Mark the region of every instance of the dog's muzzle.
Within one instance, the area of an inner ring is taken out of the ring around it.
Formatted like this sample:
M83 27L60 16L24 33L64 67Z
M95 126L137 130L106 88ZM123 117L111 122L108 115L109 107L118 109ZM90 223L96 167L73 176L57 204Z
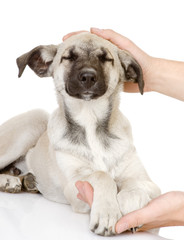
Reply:
M106 87L104 80L100 77L95 69L91 68L85 69L87 68L84 68L81 70L73 76L69 80L66 85L66 92L71 96L82 99L88 101L92 99L95 99L101 96L105 93L107 88Z

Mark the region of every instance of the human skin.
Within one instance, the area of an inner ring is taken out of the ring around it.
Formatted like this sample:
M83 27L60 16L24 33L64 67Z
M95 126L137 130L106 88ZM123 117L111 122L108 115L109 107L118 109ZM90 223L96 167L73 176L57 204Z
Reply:
M112 42L120 48L129 51L139 63L142 67L145 84L144 91L155 91L169 96L184 101L184 62L180 62L152 57L147 54L138 47L129 39L111 30L104 30L93 28L91 28L91 33L93 33ZM116 224L116 232L120 233L134 227L143 225L138 231L144 231L155 228L170 226L184 226L184 192L174 191L162 195L159 197L151 201L148 205L141 209L128 214L122 217ZM79 181L75 184L79 191L77 197L83 201L87 202L91 207L93 200L93 187L87 182L83 182ZM137 84L131 83L125 83L124 91L129 92L139 92ZM67 34L63 39L64 40L73 35L84 31Z

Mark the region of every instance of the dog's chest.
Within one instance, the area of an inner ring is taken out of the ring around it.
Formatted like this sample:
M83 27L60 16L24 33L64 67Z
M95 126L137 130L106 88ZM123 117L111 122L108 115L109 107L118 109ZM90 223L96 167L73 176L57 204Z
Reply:
M61 165L72 166L76 168L82 165L92 170L96 170L108 172L112 173L122 159L123 154L127 151L127 144L128 140L126 136L119 131L123 131L115 126L109 124L112 116L111 114L111 110L108 103L99 108L95 105L93 110L91 106L87 107L83 111L78 108L68 111L66 109L64 113L58 109L52 116L50 120L48 128L49 130L49 138L51 143L55 150L60 152L59 156L57 160ZM69 161L64 159L72 159L73 162Z
M105 114L99 117L100 116L90 111L86 111L82 114L78 115L75 119L67 112L66 117L65 128L62 129L62 136L59 142L59 147L60 151L70 154L74 156L78 159L82 159L88 163L94 170L111 171L115 167L117 162L122 155L123 150L122 143L122 139L114 132L109 128L110 114Z
M119 154L117 154L118 143L120 142L120 139L115 135L110 132L104 125L99 124L87 128L86 131L86 141L87 143L86 150L88 153L88 158L89 156L91 157L87 159L91 159L92 164L96 171L97 170L101 170L106 171L108 172L112 170L116 164L118 157L119 159Z
M60 143L61 151L74 155L76 158L86 160L90 165L90 166L96 170L108 171L114 167L116 163L116 160L120 157L120 152L118 152L118 147L120 139L101 126L90 125L86 128L80 128L78 125L78 132L73 129L65 135Z

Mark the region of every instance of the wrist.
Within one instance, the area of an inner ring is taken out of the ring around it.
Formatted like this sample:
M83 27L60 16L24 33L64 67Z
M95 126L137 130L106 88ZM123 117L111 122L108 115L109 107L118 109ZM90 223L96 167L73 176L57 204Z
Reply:
M184 63L175 61L150 57L149 60L149 64L147 64L148 70L145 76L146 76L145 81L149 90L164 94L165 95L176 98L180 100L184 101L184 71Z
M184 226L184 192L174 191L176 192L171 192L171 195L172 193L175 197L175 202L179 201L178 202L178 203L176 207L176 211L177 211L175 222L177 223L174 225L179 226Z
M159 77L160 71L159 69L160 65L160 59L154 57L148 56L147 59L147 63L145 65L145 69L143 69L144 76L145 82L146 91L152 91L159 92L161 77L160 75Z
M163 226L184 226L184 192L178 191L173 191L165 194L165 201L168 205L168 212L166 212L163 219L162 219L164 223ZM158 221L160 220L158 219L157 219Z

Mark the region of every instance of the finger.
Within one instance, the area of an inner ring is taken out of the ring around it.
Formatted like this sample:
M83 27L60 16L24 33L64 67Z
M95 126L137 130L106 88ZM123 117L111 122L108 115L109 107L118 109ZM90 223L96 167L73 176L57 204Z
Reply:
M94 189L93 188L89 183L85 181L84 183L84 187L83 187L86 199L90 207L92 206L93 200Z
M76 188L78 189L79 193L83 199L84 199L85 198L84 187L83 188L84 184L82 181L77 181L75 184ZM84 200L83 200L83 201L84 201Z
M87 204L91 207L93 200L93 187L87 182L77 181L76 184L75 184L78 190L80 195L79 194L80 200L86 201L85 202L87 203L89 203Z
M88 32L84 30L82 30L80 31L72 32L67 34L63 37L63 41L64 41L68 38L74 35L76 35L83 32Z
M105 39L110 41L116 45L120 48L127 49L127 46L129 46L131 42L129 39L114 31L110 29L104 29L92 28L90 29L91 33L93 33Z
M130 213L122 217L116 224L116 232L119 233L129 230L129 229L144 225L145 223L149 223L150 221L150 209L147 207L145 207L141 209Z
M78 192L77 197L78 199L82 201L86 201L82 198L84 197L79 193Z
M85 202L90 206L92 206L88 203L88 199L86 198L86 194L84 188L84 182L80 181L77 181L79 182L75 182L77 183L75 184L79 192L77 195L77 198Z

